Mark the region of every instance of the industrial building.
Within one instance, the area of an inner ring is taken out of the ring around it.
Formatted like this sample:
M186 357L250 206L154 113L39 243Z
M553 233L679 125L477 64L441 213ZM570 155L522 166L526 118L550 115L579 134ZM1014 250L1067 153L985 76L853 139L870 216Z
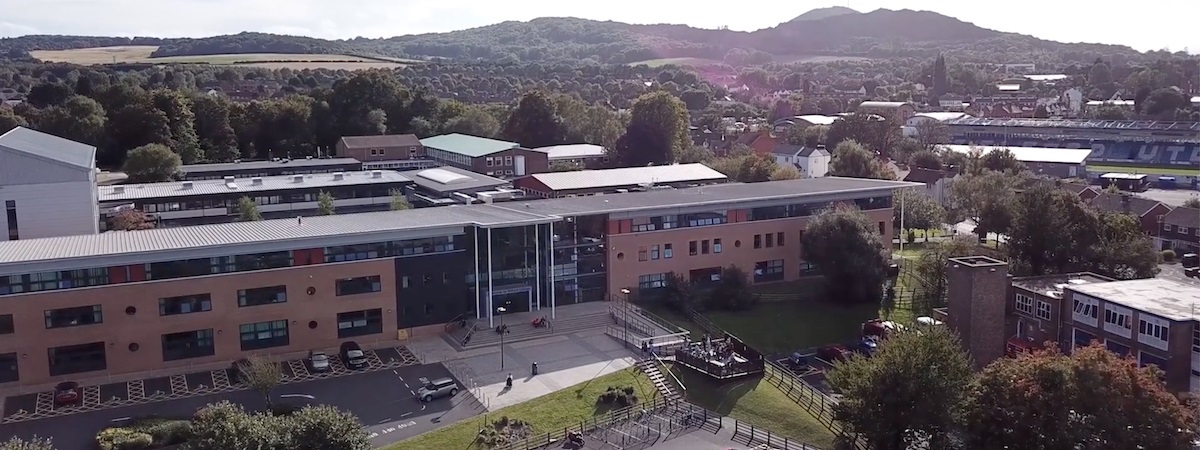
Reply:
M662 291L671 273L701 281L728 265L744 266L755 284L792 280L812 274L799 245L808 217L836 202L855 204L879 227L884 243L892 240L892 191L913 183L867 179L823 178L745 184L728 183L702 187L567 198L219 224L0 242L0 299L0 323L8 324L0 338L0 387L76 380L231 361L250 352L284 353L335 347L349 338L368 345L388 343L415 334L444 332L444 323L464 316L491 325L497 306L512 312L540 310L553 319L556 305L605 300L625 288L640 296Z
M549 162L547 153L521 147L518 143L455 133L430 137L419 141L425 147L426 156L442 165L454 167L501 178L523 176L529 174L549 171Z
M449 166L402 172L400 174L412 180L413 184L407 196L414 206L439 206L509 200L522 197L521 192L511 188L511 183L501 179Z
M667 188L684 187L727 182L728 176L699 163L670 165L543 173L530 175L513 181L515 187L533 196L551 198Z
M364 170L390 169L395 170L412 170L436 167L438 163L427 158L424 147L416 136L412 134L395 135L347 136L340 138L335 147L335 154L341 157L354 158L362 162Z
M99 215L97 177L98 173L95 163L95 147L18 126L0 136L0 205L4 206L0 220L0 241L10 241L81 234L94 234L98 232Z
M1017 161L1022 162L1028 170L1038 175L1059 178L1085 178L1087 173L1087 159L1092 151L1087 149L1024 147L988 146L975 146L950 144L941 146L957 153L967 154L974 150L978 150L985 154L1000 149L1005 149L1011 152Z

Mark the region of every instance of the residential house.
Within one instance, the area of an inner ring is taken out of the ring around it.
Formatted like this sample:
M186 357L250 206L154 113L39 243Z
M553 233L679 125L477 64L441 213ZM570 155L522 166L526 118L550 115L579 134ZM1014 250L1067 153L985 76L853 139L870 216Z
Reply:
M1177 253L1200 253L1200 209L1180 206L1173 209L1163 217L1161 237L1163 241L1164 248L1174 249Z
M831 155L823 146L807 147L801 145L781 144L776 146L770 151L778 165L790 165L795 166L803 178L814 178L823 177L828 174Z
M769 131L764 130L762 131L752 132L743 134L738 137L736 144L744 145L750 148L754 153L763 154L770 154L777 144L776 139Z
M1098 210L1113 213L1131 214L1137 218L1143 231L1150 236L1158 236L1161 229L1164 217L1171 211L1171 207L1161 202L1128 194L1116 194L1104 192L1099 194L1088 203Z
M548 153L525 148L517 143L455 133L431 137L420 140L429 158L442 164L500 178L522 176L529 174L547 172L549 168Z
M902 181L922 183L925 185L925 193L942 205L947 206L950 200L949 190L949 186L956 176L945 171L914 167L909 170Z

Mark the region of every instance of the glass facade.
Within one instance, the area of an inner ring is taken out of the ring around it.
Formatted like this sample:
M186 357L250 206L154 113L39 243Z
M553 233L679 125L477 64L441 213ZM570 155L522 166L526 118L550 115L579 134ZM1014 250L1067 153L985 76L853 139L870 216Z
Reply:
M549 225L553 232L553 265L551 269L554 274L554 303L561 305L604 300L607 293L607 253L604 243L606 241L608 217L604 215L569 217ZM670 220L665 220L661 217L647 218L641 226L644 230L672 228L676 226L675 216L665 216ZM639 225L635 219L634 230L638 229Z
M488 311L496 312L502 306L506 313L526 312L550 305L548 273L546 269L550 253L551 226L543 224L498 228L475 228L479 257L477 261L479 314L486 318ZM475 274L468 274L467 279L468 285L474 290L476 286Z

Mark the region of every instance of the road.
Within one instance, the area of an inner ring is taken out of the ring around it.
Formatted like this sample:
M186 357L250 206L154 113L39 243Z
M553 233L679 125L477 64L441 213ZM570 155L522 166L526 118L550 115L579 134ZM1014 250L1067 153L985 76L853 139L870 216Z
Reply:
M339 377L281 386L274 395L286 397L278 401L303 404L327 404L355 414L366 427L376 448L480 414L483 410L468 392L460 392L455 398L445 398L424 404L416 399L411 391L419 386L418 378L425 377L431 379L453 376L442 364L429 364ZM262 397L250 390L225 393L83 413L0 426L0 437L15 436L26 438L34 436L51 436L57 449L84 449L94 447L94 436L101 429L112 424L114 419L154 415L168 417L188 417L207 404L227 400L241 404L249 410L258 410L265 406Z

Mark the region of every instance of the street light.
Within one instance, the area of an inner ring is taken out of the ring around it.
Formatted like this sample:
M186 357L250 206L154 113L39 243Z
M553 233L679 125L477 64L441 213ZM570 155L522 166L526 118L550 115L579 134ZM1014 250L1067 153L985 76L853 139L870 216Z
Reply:
M501 336L500 340L501 348L500 346L501 365L501 369L504 370L504 339L505 331L503 319L503 315L507 310L503 307L499 307L495 310L498 312L500 320L500 328L499 328Z
M623 288L619 291L625 296L624 314L624 339L627 345L629 344L628 335L628 312L630 307L629 302L629 298L630 290L627 288Z

